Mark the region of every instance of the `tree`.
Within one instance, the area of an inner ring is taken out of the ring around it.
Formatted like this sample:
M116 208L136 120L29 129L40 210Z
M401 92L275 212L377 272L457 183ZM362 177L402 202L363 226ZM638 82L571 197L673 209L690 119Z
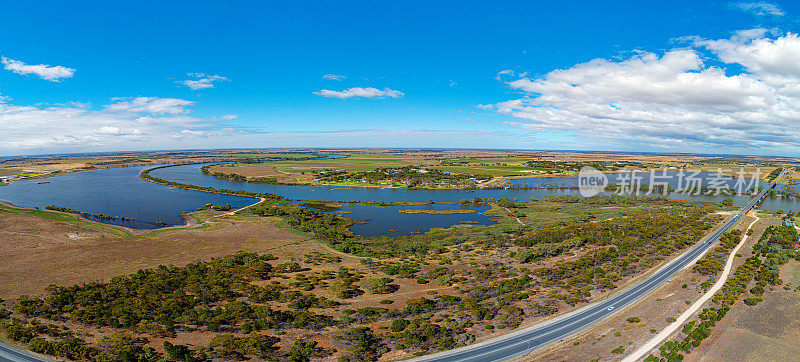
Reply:
M308 341L296 340L285 357L291 362L303 362L308 361L312 358L318 358L325 357L335 352L335 350L322 348L318 347L316 341Z
M363 289L373 294L387 294L393 292L394 290L390 284L393 280L387 277L380 278L371 278L363 280L360 284Z
M164 341L163 345L164 349L170 357L176 360L181 361L188 362L192 362L197 360L194 355L194 352L188 347L184 345L174 345L167 341Z
M401 318L402 319L397 319L393 320L390 327L392 332L401 332L406 329L406 327L409 325L409 321Z
M339 337L343 344L348 345L348 350L349 354L341 357L339 361L371 361L376 360L390 349L384 345L380 337L374 335L371 329L367 327L355 327L344 332Z
M94 359L100 361L156 361L159 357L153 348L143 346L146 340L140 339L134 339L130 334L124 333L116 333L102 338L99 344L100 353Z
M259 358L269 358L278 349L274 345L280 341L280 338L254 333L241 338L230 334L224 334L215 336L208 345L212 350L212 356L229 359L244 360L254 357Z

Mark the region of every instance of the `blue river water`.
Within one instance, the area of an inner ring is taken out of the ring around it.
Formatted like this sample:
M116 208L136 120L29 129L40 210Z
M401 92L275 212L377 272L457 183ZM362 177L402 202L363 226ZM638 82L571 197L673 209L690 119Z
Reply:
M99 220L108 223L139 228L156 228L159 221L174 226L184 223L182 213L202 208L204 204L229 204L233 207L241 207L254 203L254 199L187 190L155 184L138 178L138 173L149 166L137 166L90 171L41 179L19 181L0 187L0 199L21 207L44 207L51 204L90 213L133 218L133 221L111 220ZM453 190L416 190L362 187L332 187L298 186L243 183L217 178L200 173L201 163L161 168L149 172L152 176L176 182L212 187L274 194L293 199L334 201L339 202L425 202L455 202L465 199L480 198L541 199L548 195L579 195L575 189L549 189ZM346 206L341 210L351 212L344 215L361 222L367 217L373 220L355 224L351 230L357 234L366 236L387 235L406 235L414 231L424 232L435 227L447 228L465 221L470 223L485 224L492 223L491 217L484 214L488 207L469 205L477 212L469 214L438 215L398 213L399 208L453 208L462 206L446 205L432 205L378 208L374 206ZM530 185L575 185L577 177L537 177L524 179L511 179L511 183L526 183ZM763 209L800 210L800 201L794 199L766 198L762 204ZM714 202L726 197L719 195L690 195L674 192L667 197L674 199ZM734 204L743 205L749 200L749 195L734 196ZM610 182L619 182L619 174L608 174ZM704 172L700 177L706 181L716 176ZM675 177L666 180L674 189L677 184ZM734 180L729 178L723 182L733 187ZM646 173L642 182L649 183Z
M484 204L479 206L470 204L465 205L439 204L431 205L400 205L384 207L378 207L369 205L345 206L340 210L346 212L343 216L353 219L356 223L349 229L355 234L365 236L388 236L409 235L415 232L425 232L434 228L448 228L454 225L467 223L484 225L492 223L490 216L483 214L491 208ZM435 210L458 209L467 209L475 211L469 214L430 214L420 213L414 214L402 213L398 212L405 209L424 209Z
M194 211L208 203L217 204L229 204L233 207L240 207L253 204L256 199L209 193L165 186L146 181L138 177L140 171L153 166L136 166L96 170L41 179L17 181L5 186L0 186L0 200L8 202L20 207L35 208L44 208L49 205L61 206L92 214L102 214L133 219L132 221L112 220L102 220L89 216L90 219L112 224L137 228L151 229L160 227L155 223L163 222L169 225L176 225L185 223L181 213Z

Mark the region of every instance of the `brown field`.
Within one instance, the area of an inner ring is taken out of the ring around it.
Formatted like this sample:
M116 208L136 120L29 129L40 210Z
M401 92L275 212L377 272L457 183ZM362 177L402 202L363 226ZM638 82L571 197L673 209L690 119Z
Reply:
M0 246L0 260L4 261L0 266L0 298L13 298L23 294L42 294L49 284L66 285L92 281L107 281L110 277L132 273L139 269L155 267L161 264L184 265L195 260L230 255L239 251L265 253L272 253L284 260L293 259L302 259L304 254L316 250L330 253L328 248L312 240L275 226L276 218L251 218L235 216L227 219L220 218L205 228L168 230L144 236L124 237L86 227L47 220L32 216L16 214L0 211L0 234L4 241Z
M779 287L772 287L773 289L764 294L764 300L755 306L751 307L738 302L720 323L714 328L710 337L701 344L686 360L716 361L723 360L756 361L784 361L797 360L800 353L800 290L785 290ZM789 262L781 268L781 278L794 289L800 282L800 262Z
M757 175L762 178L777 167L779 163L756 159L733 160L720 157L671 155L610 153L537 151L457 150L413 150L368 149L364 150L316 150L324 154L343 154L349 157L339 159L266 161L262 163L242 163L212 167L210 171L241 175L247 177L273 177L284 183L312 183L317 177L316 172L331 170L339 170L352 172L373 170L377 168L415 166L459 174L478 174L492 176L491 181L484 183L480 187L500 185L508 178L529 177L534 174L560 176L575 175L577 171L569 170L547 171L529 167L526 162L534 160L560 162L633 162L641 165L629 167L662 170L666 168L674 170L683 169L716 172L736 177L740 175L740 169L747 178ZM386 182L375 184L364 184L354 181L329 184L353 186L389 186L392 182ZM460 160L458 164L448 163L447 161Z
M265 165L243 166L229 166L221 165L212 167L212 171L216 172L231 173L236 173L248 177L277 177L285 175L285 173L277 171L276 167Z

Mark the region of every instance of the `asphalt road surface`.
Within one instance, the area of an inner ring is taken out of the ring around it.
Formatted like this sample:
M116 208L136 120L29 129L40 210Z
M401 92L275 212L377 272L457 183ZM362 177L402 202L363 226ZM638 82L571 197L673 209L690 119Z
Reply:
M712 245L721 235L729 230L764 197L767 191L773 187L787 169L784 169L782 173L741 209L739 213L693 247L634 286L614 294L608 298L588 305L575 311L542 323L500 337L476 344L417 358L413 361L498 361L517 357L541 347L560 340L616 314L620 310L640 300L684 268L690 265Z
M10 347L4 344L0 343L0 361L4 362L8 361L17 362L36 362L49 361L47 360L30 354L30 352L17 350L16 348Z

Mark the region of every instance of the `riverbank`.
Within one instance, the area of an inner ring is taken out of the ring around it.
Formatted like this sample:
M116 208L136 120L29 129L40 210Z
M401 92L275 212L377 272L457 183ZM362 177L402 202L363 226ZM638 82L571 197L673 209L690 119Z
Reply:
M0 201L0 210L10 212L35 216L50 220L68 223L79 226L88 226L101 231L111 232L126 237L133 237L153 235L159 232L181 229L191 229L203 226L201 222L192 215L200 211L182 214L182 217L185 223L180 225L174 225L151 229L137 228L110 224L100 221L87 218L80 214L66 212L62 211L20 207L5 201Z

